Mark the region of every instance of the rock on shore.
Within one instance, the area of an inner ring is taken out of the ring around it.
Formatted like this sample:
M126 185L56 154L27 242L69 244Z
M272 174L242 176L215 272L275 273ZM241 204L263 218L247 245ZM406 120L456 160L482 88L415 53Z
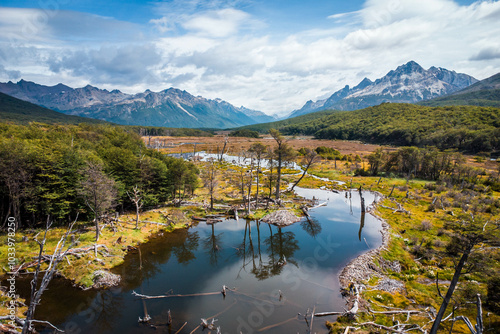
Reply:
M93 273L93 288L104 288L111 287L115 286L119 284L121 280L121 276L119 275L114 274L110 272L102 270L98 270Z

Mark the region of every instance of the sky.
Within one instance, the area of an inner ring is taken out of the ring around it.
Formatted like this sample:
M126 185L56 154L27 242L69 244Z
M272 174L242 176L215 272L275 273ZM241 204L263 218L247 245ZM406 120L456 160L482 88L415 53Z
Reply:
M62 83L75 88L90 85L109 90L118 89L127 93L137 93L146 90L159 91L173 87L211 99L220 98L238 106L243 106L270 114L288 112L300 108L308 101L326 98L346 85L355 86L365 77L374 80L412 59L426 69L435 66L471 75L480 80L500 72L500 1L442 0L309 0L152 0L148 1L132 0L0 0L0 82L26 80L46 85Z

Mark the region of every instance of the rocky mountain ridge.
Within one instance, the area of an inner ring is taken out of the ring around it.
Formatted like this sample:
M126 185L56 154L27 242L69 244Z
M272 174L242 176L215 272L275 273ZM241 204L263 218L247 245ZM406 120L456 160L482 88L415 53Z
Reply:
M385 102L414 103L453 93L469 86L479 81L467 74L459 73L442 68L432 67L426 70L413 60L390 71L385 76L374 81L365 78L356 86L351 89L348 85L334 93L327 99L315 101L309 101L300 109L292 112L288 117L293 117L306 114L311 112L330 109L345 110L356 110L380 104Z
M194 96L187 92L175 88L171 88L157 92L149 90L135 94L127 94L117 90L108 91L88 85L81 88L72 88L63 84L58 84L54 86L46 86L23 80L16 83L10 82L0 84L0 91L16 98L67 114L87 117L114 122L119 124L176 127L207 128L226 128L271 121L275 119L259 111L252 110L242 107L238 108L220 99L211 100L198 96Z

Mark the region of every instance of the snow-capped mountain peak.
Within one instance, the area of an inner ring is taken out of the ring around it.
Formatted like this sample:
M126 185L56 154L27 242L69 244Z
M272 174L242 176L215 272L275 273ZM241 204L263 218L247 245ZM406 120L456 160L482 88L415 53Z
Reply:
M365 78L356 86L351 89L347 86L331 95L328 99L316 101L308 101L302 108L291 113L289 117L293 117L316 111L329 109L346 110L355 110L379 104L385 102L396 102L413 103L434 98L440 96L450 94L473 84L478 81L471 76L442 68L432 67L426 70L413 60L407 63L399 66L394 70L389 71L385 76L374 81Z

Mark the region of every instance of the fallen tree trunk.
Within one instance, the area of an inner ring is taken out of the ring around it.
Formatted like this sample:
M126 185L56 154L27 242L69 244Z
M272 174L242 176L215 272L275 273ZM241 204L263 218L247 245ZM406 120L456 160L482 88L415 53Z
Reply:
M427 333L427 331L423 330L420 326L413 324L398 324L391 327L390 327L372 322L366 322L364 323L354 323L354 325L361 326L372 326L381 329L383 329L389 332L394 333L407 333L409 329L410 330L418 330L423 333Z
M336 315L342 315L355 316L357 313L359 309L359 293L360 293L358 285L354 284L353 287L355 294L355 298L353 306L350 310L346 310L342 312L326 312L316 313L312 315L314 316L321 317L325 316Z
M137 293L133 290L132 295L143 299L158 299L165 298L186 297L192 297L203 296L218 295L222 293L220 291L216 292L201 293L189 294L169 294L153 296L146 295ZM233 291L232 290L227 288L227 290Z

